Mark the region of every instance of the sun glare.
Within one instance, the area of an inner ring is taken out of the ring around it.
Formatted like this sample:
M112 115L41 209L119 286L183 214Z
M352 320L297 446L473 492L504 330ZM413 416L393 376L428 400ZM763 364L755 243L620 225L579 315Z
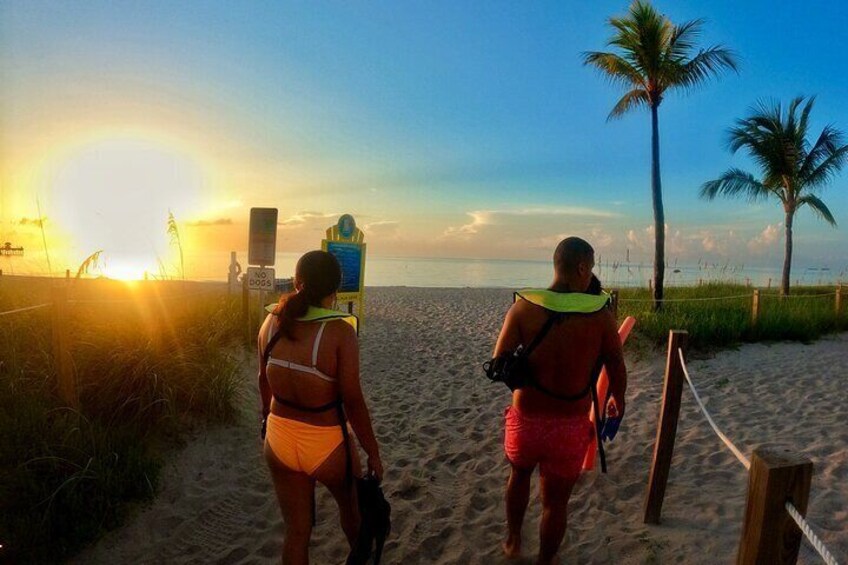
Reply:
M91 274L126 280L143 278L146 271L153 275L179 276L178 252L173 246L167 232L168 211L172 211L178 220L188 217L201 208L204 178L198 163L183 152L161 143L137 138L110 137L90 142L64 154L62 159L50 167L50 183L52 205L48 215L57 230L67 235L70 259L79 261L98 250L104 250L99 268L92 270Z

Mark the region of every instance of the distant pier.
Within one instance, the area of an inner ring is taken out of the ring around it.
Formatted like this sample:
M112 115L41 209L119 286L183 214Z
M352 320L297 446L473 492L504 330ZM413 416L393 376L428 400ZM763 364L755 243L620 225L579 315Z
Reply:
M3 246L0 249L0 256L24 256L24 247L13 247L11 242L5 242Z

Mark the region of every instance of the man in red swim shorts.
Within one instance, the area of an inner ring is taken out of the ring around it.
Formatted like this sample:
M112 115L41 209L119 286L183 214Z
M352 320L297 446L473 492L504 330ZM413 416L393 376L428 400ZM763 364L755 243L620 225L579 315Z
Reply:
M502 548L508 557L520 556L522 523L529 499L531 477L536 465L540 467L541 493L543 510L540 527L540 547L537 564L554 563L566 529L568 500L581 471L583 459L595 431L588 417L591 405L588 383L599 359L606 366L612 396L606 410L609 416L622 417L625 409L626 371L614 317L606 307L591 313L566 314L561 322L555 323L530 355L529 364L537 386L525 386L514 391L511 405L506 411L504 451L512 467L506 491L508 534ZM555 300L561 293L585 293L589 286L594 266L594 250L581 238L571 237L560 242L554 254L554 280L547 293ZM495 357L520 345L527 347L540 332L551 315L551 311L528 300L518 299L512 306L506 316L494 353ZM550 395L573 397L569 401Z

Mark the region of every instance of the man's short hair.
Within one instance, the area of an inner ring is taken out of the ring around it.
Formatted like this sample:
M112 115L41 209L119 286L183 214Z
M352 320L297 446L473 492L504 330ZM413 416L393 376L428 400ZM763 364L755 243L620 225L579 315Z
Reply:
M577 237L568 237L560 242L555 250L553 259L555 270L558 274L566 275L576 273L578 265L581 263L590 261L594 254L594 250L589 243L582 239Z

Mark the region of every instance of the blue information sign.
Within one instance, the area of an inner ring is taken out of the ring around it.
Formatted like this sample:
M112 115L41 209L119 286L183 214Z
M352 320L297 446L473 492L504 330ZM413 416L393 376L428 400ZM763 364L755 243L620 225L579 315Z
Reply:
M338 260L340 264L342 272L342 280L339 292L344 293L350 292L355 293L361 292L362 248L361 244L343 242L327 241L327 251L335 256Z

